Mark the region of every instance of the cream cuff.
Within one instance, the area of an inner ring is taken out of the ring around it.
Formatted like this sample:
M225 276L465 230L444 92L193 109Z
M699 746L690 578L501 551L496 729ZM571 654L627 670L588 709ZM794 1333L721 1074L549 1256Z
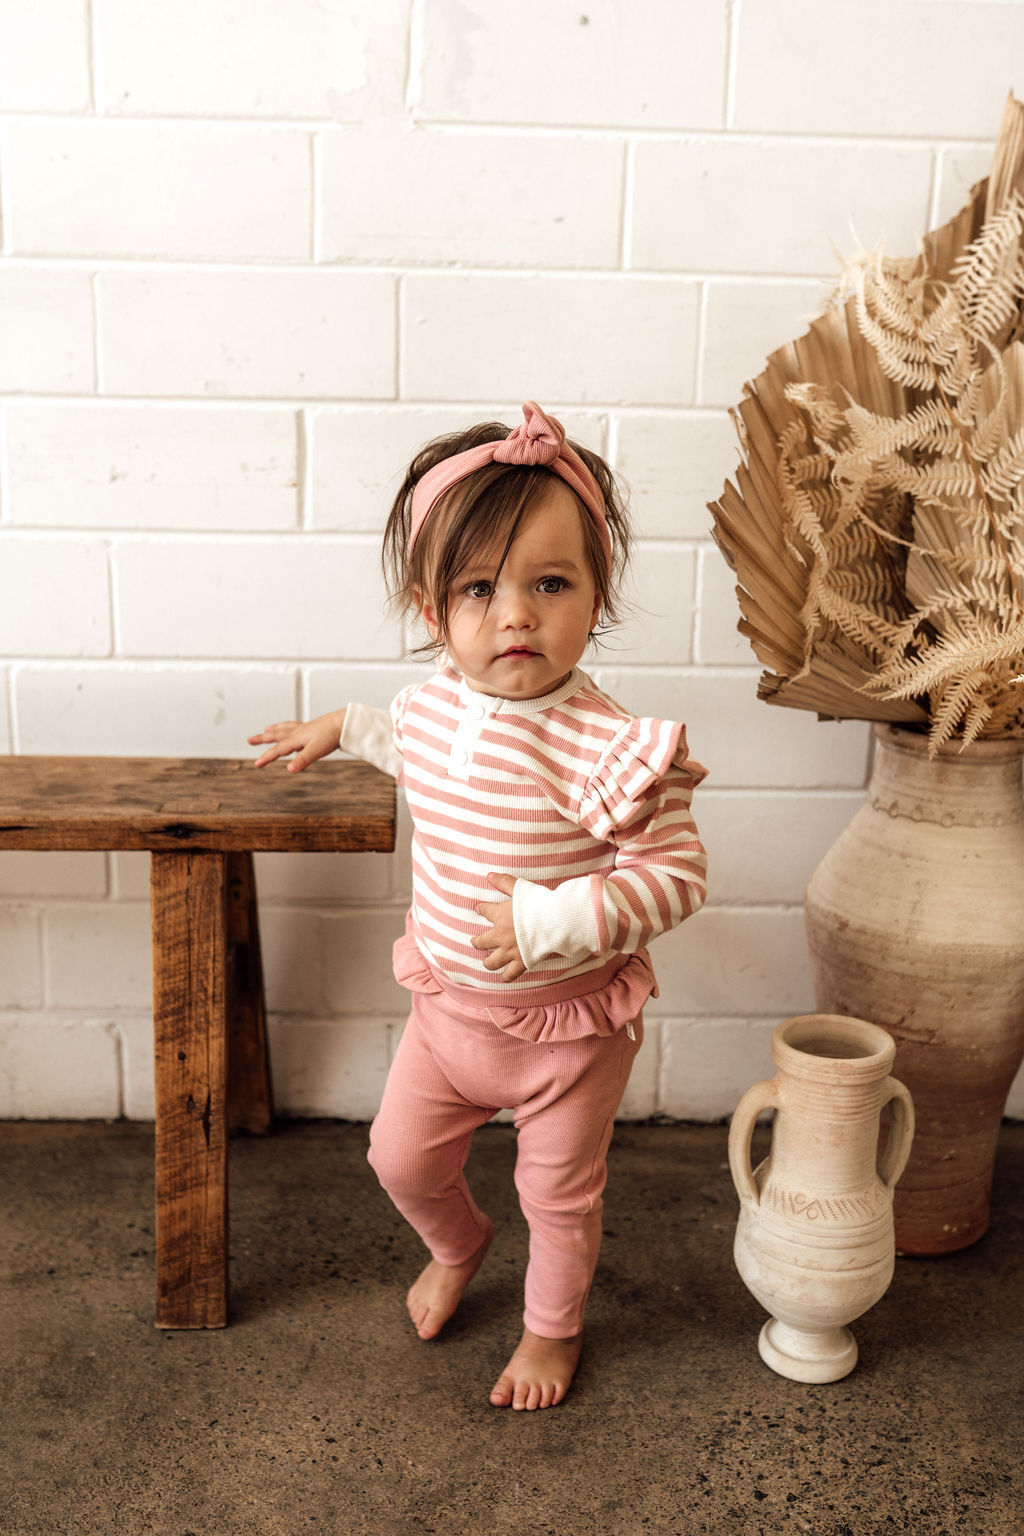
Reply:
M569 879L552 890L519 877L512 894L514 930L524 964L529 969L551 953L574 960L597 954L600 948L597 918L594 909L591 877Z

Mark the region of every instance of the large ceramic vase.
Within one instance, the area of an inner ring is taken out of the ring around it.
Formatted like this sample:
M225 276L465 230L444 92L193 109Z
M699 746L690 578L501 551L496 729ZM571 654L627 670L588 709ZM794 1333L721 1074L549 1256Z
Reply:
M925 735L904 728L876 725L876 755L867 801L818 867L808 886L805 910L817 1006L824 1011L853 1014L881 1025L897 1041L895 1072L913 1094L917 1121L914 1149L895 1201L896 1244L899 1252L926 1255L956 1251L976 1241L986 1231L997 1134L1010 1087L1024 1053L1024 808L1021 791L1022 741L999 741L944 747L930 760Z
M905 1164L913 1135L914 1110L907 1090L889 1074L896 1050L890 1037L877 1026L858 1019L817 1014L789 1019L775 1029L772 1045L777 1076L745 1093L732 1119L729 1140L730 1168L741 1202L733 1255L741 1278L771 1317L759 1337L759 1353L766 1364L783 1376L806 1382L831 1382L847 1375L857 1361L858 1349L847 1325L874 1305L888 1289L894 1270L893 1188ZM770 1155L755 1171L750 1168L750 1138L759 1113L775 1108ZM880 1165L876 1165L881 1110L892 1104L890 1129Z

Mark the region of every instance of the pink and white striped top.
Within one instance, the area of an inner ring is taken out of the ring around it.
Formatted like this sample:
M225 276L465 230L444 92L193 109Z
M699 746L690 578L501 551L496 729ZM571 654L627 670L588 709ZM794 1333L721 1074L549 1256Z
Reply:
M452 985L501 990L506 997L567 981L635 952L697 910L705 899L706 856L690 813L691 794L706 771L687 757L684 727L676 722L631 717L577 668L560 689L535 700L505 700L474 692L454 668L445 666L429 681L406 688L391 705L389 733L382 712L350 704L341 746L397 775L406 792L414 826L411 931L426 958ZM476 910L478 902L502 899L486 878L492 870L516 876L512 915L527 974L507 983L483 966L484 953L469 942L489 926Z

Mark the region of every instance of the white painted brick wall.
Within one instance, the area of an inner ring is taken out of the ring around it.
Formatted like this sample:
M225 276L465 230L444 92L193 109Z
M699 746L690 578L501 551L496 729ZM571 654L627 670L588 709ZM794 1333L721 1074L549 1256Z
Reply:
M401 112L407 64L409 0L290 0L285 10L277 0L177 0L172 10L160 0L103 0L99 27L94 27L94 46L98 62L96 92L101 112L134 117L163 115L198 118L294 118L315 121L362 121L368 116Z
M802 333L820 310L829 285L798 281L753 281L713 279L707 283L704 325L704 345L700 361L700 382L696 399L703 405L730 407L738 401L744 380L755 377L763 367L766 356L779 345Z
M290 409L186 407L78 402L72 404L10 405L7 416L8 498L7 521L15 525L84 529L119 528L139 530L258 531L296 527L299 513L297 415Z
M39 914L32 907L8 904L0 912L0 1008L39 1006L43 1001Z
M390 125L358 134L351 128L323 134L323 259L329 261L516 267L614 268L618 264L625 155L621 140L569 137L538 144L536 137L488 133L440 133ZM580 186L593 189L585 200L577 196Z
M8 236L12 252L31 255L141 257L166 259L300 261L311 257L311 160L308 135L294 129L253 129L248 127L67 119L16 122L9 127Z
M495 5L489 0L422 0L421 66L417 105L423 117L448 122L522 122L527 102L530 121L550 125L649 128L716 128L722 126L727 62L727 0L646 0L642 6L627 6L620 0L599 0L585 7L550 4L550 0L520 0L516 6Z
M95 386L93 303L90 274L82 270L5 261L0 269L0 390L10 394L90 394Z
M4 1065L0 1078L0 1119L113 1119L124 1112L120 1047L117 1028L104 1021L78 1014L63 1017L58 1014L15 1015L0 1017L0 1056Z
M994 118L1011 87L1020 92L1011 74L1024 46L1024 7L990 0L858 0L855 10L840 0L743 0L736 59L735 127L775 133L847 134L860 137L991 137Z
M709 537L712 521L708 508L708 486L731 474L740 458L735 430L726 412L674 412L661 414L624 413L615 420L616 435L613 453L617 469L630 488L633 519L641 536L701 540Z
M88 0L6 0L0 20L0 104L5 112L86 112L91 105Z
M545 401L552 406L567 401L681 405L693 403L699 286L692 281L660 277L600 277L584 274L509 276L414 273L405 282L402 371L405 389L425 399L437 399L452 394L473 398L497 392L506 399L533 398L530 379L545 381ZM446 357L443 375L437 365L440 356Z
M395 391L394 280L387 275L334 271L226 270L154 265L104 270L97 278L102 388L114 395L149 396L330 398L337 397L391 397Z
M407 459L426 438L480 419L516 420L524 397L555 406L574 436L610 456L630 486L638 534L633 615L589 663L599 681L640 713L680 714L711 777L698 802L713 872L709 910L657 945L661 989L622 1112L718 1118L771 1066L768 1041L778 1019L813 1006L800 903L808 874L863 799L871 731L758 703L756 660L737 633L733 578L711 542L707 507L738 458L728 411L771 350L801 331L822 300L839 251L883 237L896 252L955 211L986 166L1016 59L1024 58L1024 7L993 0L864 0L855 10L839 0L603 0L585 7L526 0L511 9L480 0L216 0L8 0L0 15L0 752L247 756L246 735L273 720L321 712L348 699L381 704L424 669L383 609L378 536ZM147 856L26 854L0 856L0 1116L153 1115ZM395 856L259 856L258 871L276 1100L283 1113L371 1117L404 1020L404 997L389 969L409 890L408 817L402 810ZM1010 1105L1024 1116L1024 1075Z
M119 539L112 552L117 601L119 651L132 656L231 658L374 659L401 656L402 641L399 623L382 613L378 539L344 543L333 539L196 539L155 540Z
M639 143L636 150L634 214L630 266L661 271L688 269L745 274L830 274L835 268L835 249L851 245L850 215L867 178L875 184L870 213L862 216L856 235L869 248L884 234L894 249L914 249L929 212L933 156L927 148L805 145L739 136L733 139L653 139Z
M133 663L129 665L20 667L14 671L14 699L19 728L19 749L25 753L149 756L238 756L241 742L256 729L250 722L296 717L298 692L294 673L286 669L249 668L230 671L222 667L176 667Z
M108 887L106 859L99 853L41 853L25 851L5 851L0 861L0 897L50 896L101 897L107 895Z
M8 656L102 656L110 653L111 637L108 556L103 540L88 538L57 538L49 534L33 537L11 533L5 534L3 559L0 569L0 652Z

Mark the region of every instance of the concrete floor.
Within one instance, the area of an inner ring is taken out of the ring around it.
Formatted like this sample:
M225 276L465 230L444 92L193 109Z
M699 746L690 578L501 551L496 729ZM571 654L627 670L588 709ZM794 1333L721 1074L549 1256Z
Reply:
M485 1398L518 1335L525 1237L512 1192L513 1132L502 1126L479 1133L469 1169L476 1193L495 1218L498 1241L441 1342L420 1344L404 1319L403 1292L421 1259L418 1244L389 1206L364 1161L365 1126L288 1123L267 1140L232 1143L232 1322L223 1332L162 1333L153 1329L152 1131L144 1125L1 1125L4 1309L0 1354L3 1536L300 1536L304 1531L343 1536L764 1536L783 1531L824 1535L1019 1536L1024 1529L1022 1400L1024 1377L1024 1124L1003 1128L990 1234L970 1252L938 1261L900 1260L890 1293L855 1326L862 1357L853 1375L833 1386L800 1386L770 1373L755 1351L763 1313L736 1277L730 1253L736 1213L722 1127L621 1126L613 1149L603 1258L591 1303L586 1351L576 1383L561 1408L529 1414L491 1408Z

